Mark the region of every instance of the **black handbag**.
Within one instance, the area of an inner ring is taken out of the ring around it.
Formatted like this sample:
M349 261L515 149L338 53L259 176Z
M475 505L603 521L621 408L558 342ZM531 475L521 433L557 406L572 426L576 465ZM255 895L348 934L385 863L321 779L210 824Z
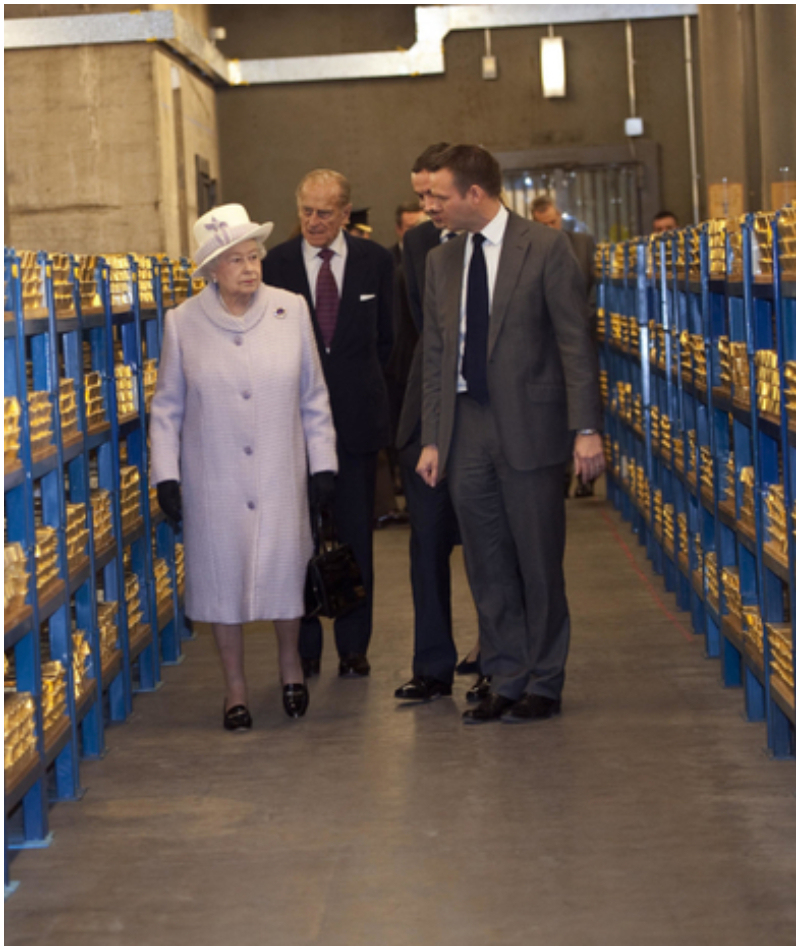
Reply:
M312 526L315 545L315 553L308 563L304 594L305 618L322 617L338 619L366 602L366 592L358 565L351 546L338 542L331 513L319 512Z

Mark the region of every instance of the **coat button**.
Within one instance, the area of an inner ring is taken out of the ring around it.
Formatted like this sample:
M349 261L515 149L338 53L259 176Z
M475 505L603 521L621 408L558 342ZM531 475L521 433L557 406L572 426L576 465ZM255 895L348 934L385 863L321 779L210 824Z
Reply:
M234 342L236 346L242 346L243 344L243 339L242 337L238 335L234 337Z
M256 503L252 501L250 501L246 504L249 510L254 510L256 507Z
M248 446L247 445L244 449L244 453L249 456L251 456L253 452L253 451L252 447Z
M249 391L244 391L242 394L243 399L248 400L251 398L251 392Z

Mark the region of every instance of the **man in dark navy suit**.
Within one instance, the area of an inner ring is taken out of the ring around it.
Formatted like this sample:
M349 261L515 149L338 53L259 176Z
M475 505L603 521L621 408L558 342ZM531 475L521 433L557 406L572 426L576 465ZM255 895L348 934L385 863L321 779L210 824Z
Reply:
M322 168L306 174L296 189L301 234L269 251L262 265L264 283L303 295L308 302L329 394L336 432L339 468L335 486L333 512L340 541L352 545L367 591L367 603L334 623L340 676L368 676L370 669L367 654L372 628L373 562L373 515L378 451L390 443L392 437L384 368L392 350L393 302L393 260L389 251L371 241L352 237L344 232L352 210L349 182L340 173ZM300 652L306 677L319 672L323 633L318 620L304 620L301 629Z
M422 394L422 350L423 308L426 260L429 252L450 238L435 215L405 233L403 260L410 310L420 336L411 365L397 435L401 471L411 527L410 564L415 616L412 680L395 690L396 698L409 702L426 702L451 694L457 656L452 629L450 556L459 539L457 523L446 481L429 488L415 471L420 453ZM446 142L428 147L412 166L411 180L422 209L428 214L430 170L436 158L448 149Z

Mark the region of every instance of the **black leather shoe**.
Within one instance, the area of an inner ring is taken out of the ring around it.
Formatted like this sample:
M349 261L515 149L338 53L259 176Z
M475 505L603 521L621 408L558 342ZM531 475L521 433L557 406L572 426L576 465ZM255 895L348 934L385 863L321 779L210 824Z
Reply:
M412 702L428 702L452 694L452 686L436 679L424 676L414 676L410 681L396 690L394 694L396 699Z
M473 703L479 702L486 698L491 692L491 677L481 675L472 687L466 693L466 698L468 702Z
M303 672L305 679L307 679L320 674L321 662L319 659L314 659L302 657L301 662Z
M252 719L248 710L244 705L236 705L224 711L223 724L224 728L230 731L242 731L252 729Z
M474 660L469 660L466 656L462 661L457 664L455 671L457 675L471 675L476 673L480 673L479 661L480 657L479 656Z
M283 686L283 703L286 714L291 718L300 718L306 713L309 703L309 695L308 690L305 684L291 684Z
M547 719L559 714L561 710L561 700L534 694L530 694L525 696L502 714L503 722L516 723Z
M369 675L371 668L366 656L355 654L340 658L339 671L339 677L365 677Z
M462 717L465 724L478 724L486 722L499 720L504 713L516 704L514 700L490 692L477 706L463 713Z

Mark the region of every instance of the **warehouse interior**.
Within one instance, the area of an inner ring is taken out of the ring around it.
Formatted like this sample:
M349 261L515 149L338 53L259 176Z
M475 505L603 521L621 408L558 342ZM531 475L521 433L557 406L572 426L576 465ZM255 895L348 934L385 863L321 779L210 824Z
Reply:
M63 335L67 370L87 335L113 383L119 353L157 353L164 300L156 291L159 261L169 265L176 304L190 288L194 221L219 203L242 203L254 222L275 222L267 252L297 228L297 181L311 168L335 168L351 181L354 207L367 210L373 242L395 245L395 208L414 198L408 174L416 157L433 141L479 143L499 158L508 203L526 217L534 194L549 193L574 227L596 236L608 472L590 499L568 499L566 572L573 632L563 717L531 726L462 727L469 677L457 678L452 698L419 706L398 705L393 692L410 672L414 618L406 524L375 532L376 601L371 675L360 682L337 678L330 629L308 716L298 723L282 715L273 635L267 624L253 624L246 637L255 729L233 736L219 728L220 671L209 624L187 624L180 604L178 543L152 504L139 535L119 523L145 573L157 556L172 579L174 614L151 644L127 644L110 688L73 710L51 755L40 734L36 770L9 772L8 694L21 689L46 599L33 592L34 619L20 620L6 599L6 945L794 945L795 937L794 633L796 28L795 4L387 5L5 4L4 242L6 247L6 545L24 534L32 557L35 484L49 485L50 469L34 461L9 469L9 397L25 391L25 340ZM111 262L87 299L96 304L125 254L136 256L142 294L131 296L136 315L116 337L111 295L97 313L76 303L60 330L57 297L33 312L11 286L28 266L55 288L64 259ZM44 630L52 644L70 641L69 613L94 615L94 573L126 570L121 551L71 577ZM720 595L734 602L725 569L752 559L752 584L742 579L741 600L762 606L764 655L754 661L745 643L747 621L726 639ZM639 279L667 285L686 263L685 302L640 344L648 323L627 291ZM460 658L474 645L477 623L460 551L453 555L455 636ZM71 465L61 503L98 458L102 482L104 442L66 443L52 469ZM567 81L562 95L543 95L540 43L562 37ZM683 458L675 498L664 443L677 434L697 454L696 507ZM714 398L704 367L717 378L749 371L753 404ZM655 213L672 211L681 230L679 244L644 245ZM702 497L705 408L718 454L712 502ZM28 350L28 388L60 390L35 341ZM137 466L145 399L127 417L125 466ZM738 535L754 465L761 490L751 541ZM710 296L730 306L729 343L718 325L702 339ZM772 666L771 621L785 632L786 666ZM681 400L681 423L666 416L682 371L692 380ZM723 272L713 270L717 221L728 221ZM727 513L723 471L728 448L737 504ZM652 428L636 435L637 384ZM689 546L700 580L679 565ZM641 386L649 349L654 389ZM770 370L770 412L758 402ZM711 610L709 569L720 579ZM769 533L779 509L784 533ZM110 601L116 581L100 583ZM10 660L20 685L8 685Z

